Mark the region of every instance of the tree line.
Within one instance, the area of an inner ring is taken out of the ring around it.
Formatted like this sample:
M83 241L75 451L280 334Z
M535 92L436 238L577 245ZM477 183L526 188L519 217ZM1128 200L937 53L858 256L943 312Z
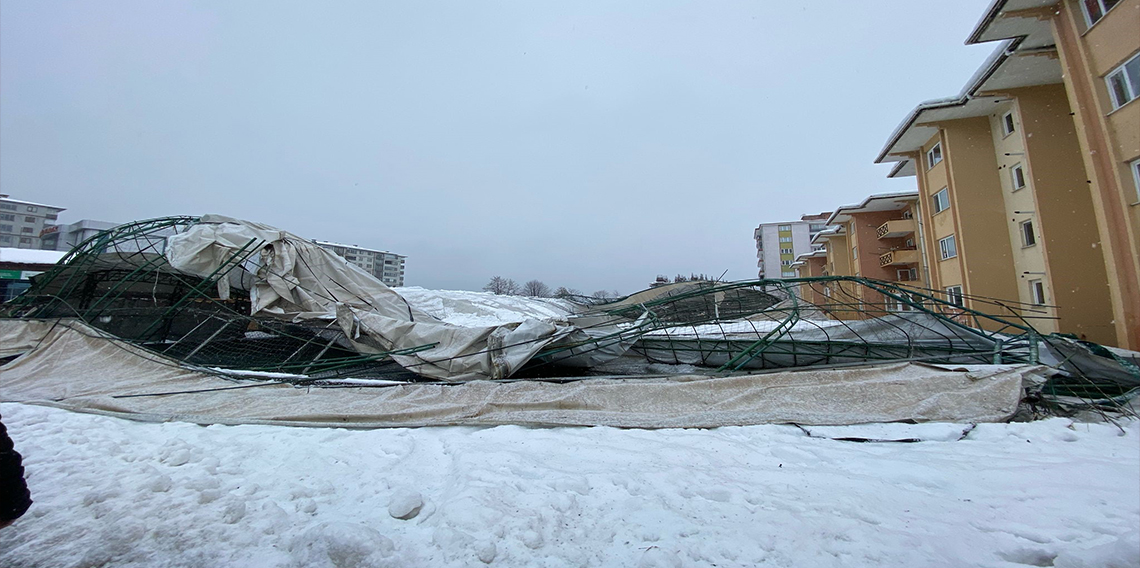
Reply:
M571 298L576 296L580 297L585 295L579 290L561 286L553 290L546 284L538 280L530 280L520 285L512 279L494 275L483 288L484 291L499 295L505 295L537 297ZM620 294L616 291L600 290L595 292L590 296L601 299L617 298Z

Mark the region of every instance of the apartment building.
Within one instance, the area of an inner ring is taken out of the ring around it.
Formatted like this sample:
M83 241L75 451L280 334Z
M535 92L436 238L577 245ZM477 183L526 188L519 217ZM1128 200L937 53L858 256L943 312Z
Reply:
M826 220L830 215L829 211L814 215L802 215L799 221L763 223L754 230L754 238L757 251L758 277L773 279L792 278L796 276L793 265L797 256L812 251L811 239L827 227Z
M42 248L41 235L46 227L53 225L64 208L37 203L11 199L7 194L0 194L0 247L35 249Z
M396 287L404 285L404 277L406 256L384 251L325 241L313 240L314 243L337 254L353 264L368 272L380 280L386 285Z
M920 248L922 232L919 225L919 196L916 191L873 195L856 204L839 207L825 221L830 228L813 237L812 244L822 250L801 255L794 265L801 276L857 276L924 287L927 279L924 258ZM805 299L822 300L831 307L831 315L840 319L853 319L879 315L883 312L908 309L907 305L859 286L852 286L847 283L829 283L812 287L811 295L805 292Z
M1021 35L1004 41L957 96L921 103L909 114L891 136L876 162L897 162L889 176L915 176L919 189L918 223L926 233L922 248L929 262L929 284L952 301L975 309L971 297L1006 299L1011 318L1023 317L1042 332L1066 332L1101 343L1136 347L1128 329L1137 314L1127 304L1140 301L1140 296L1123 299L1135 280L1136 242L1126 243L1116 233L1133 231L1126 221L1116 225L1105 210L1102 190L1088 172L1089 153L1081 139L1081 104L1075 104L1066 83L1071 81L1047 25L1041 30L1035 22L1047 21L1072 7L1066 3L1017 17L1019 25L1002 24ZM980 29L1013 16L1000 8L983 19ZM1132 258L1111 267L1122 247L1131 250ZM1133 131L1140 137L1140 120L1133 119ZM1120 157L1123 172L1128 162Z
M1095 228L1095 250L1102 254L1107 282L1110 314L1106 320L1113 322L1117 345L1140 350L1140 101L1140 0L1066 0L1046 3L1028 0L994 0L968 38L967 43L1002 41L1011 61L1034 61L1034 67L1049 71L1054 80L1049 83L1064 92L1067 105L1058 111L1068 116L1072 133L1065 146L1077 145L1077 160L1067 153L1065 165L1080 165L1077 176L1089 199ZM1026 135L1026 139L1037 146L1026 151L1038 168L1052 166L1048 141ZM1045 289L1060 271L1048 255L1046 272L1041 279ZM1022 93L1009 93L1015 107L1023 112L1028 98ZM1058 294L1071 284L1052 282L1052 290ZM1088 230L1083 217L1070 232ZM1073 253L1089 256L1087 247L1072 246ZM1032 176L1030 183L1047 179L1044 175L1027 170ZM1022 124L1032 125L1030 118L1022 115ZM1065 304L1059 296L1055 302L1065 311ZM1060 329L1064 330L1065 313L1061 313ZM1039 186L1035 194L1050 195ZM1062 234L1054 245L1068 241ZM1063 203L1053 203L1063 211Z
M796 257L793 267L798 278L810 278L826 276L827 252L822 246L810 252L802 254ZM827 304L826 286L815 283L805 283L800 286L799 291L800 298L817 306L823 306Z
M830 254L846 254L850 275L895 282L922 282L924 274L922 256L918 246L918 192L876 194L868 197L858 204L839 207L827 220L828 225L841 227L846 238L846 247L841 250L829 250Z

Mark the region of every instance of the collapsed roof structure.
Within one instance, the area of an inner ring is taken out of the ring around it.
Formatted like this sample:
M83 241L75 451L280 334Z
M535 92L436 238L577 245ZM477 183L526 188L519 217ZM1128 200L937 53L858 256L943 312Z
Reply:
M1025 307L988 299L992 314L965 308L936 291L861 278L839 277L733 282L687 282L654 288L612 301L578 298L568 316L477 327L451 325L418 308L369 274L306 239L266 225L214 215L155 219L118 226L77 245L53 270L36 278L29 291L0 309L0 332L8 339L0 357L25 352L46 336L46 328L62 326L114 340L154 360L223 377L312 386L361 379L384 379L386 384L422 383L457 384L475 380L579 380L585 377L659 375L662 365L685 365L685 374L720 376L800 367L829 368L876 363L915 362L958 365L1051 364L1060 371L1045 385L1051 394L1109 401L1127 399L1140 389L1140 374L1135 357L1061 337L1040 335L1018 315Z

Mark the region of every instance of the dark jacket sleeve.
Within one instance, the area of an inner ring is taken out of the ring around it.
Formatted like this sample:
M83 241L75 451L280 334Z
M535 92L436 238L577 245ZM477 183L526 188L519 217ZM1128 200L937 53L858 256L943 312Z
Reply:
M32 503L24 477L24 472L21 455L14 449L13 444L2 422L0 422L0 523L5 523L16 519L23 515Z

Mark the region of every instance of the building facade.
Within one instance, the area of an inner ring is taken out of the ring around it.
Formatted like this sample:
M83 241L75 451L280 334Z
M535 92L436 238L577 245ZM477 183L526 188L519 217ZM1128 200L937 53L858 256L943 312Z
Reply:
M52 225L44 228L41 234L41 248L45 250L69 251L77 245L99 233L113 228L119 224L109 222L86 219L67 225Z
M1095 246L1103 260L1110 314L1105 321L1111 321L1118 346L1140 350L1140 101L1140 0L1066 0L1045 3L1026 0L994 0L968 38L967 43L1002 41L1010 59L1038 59L1037 65L1055 71L1057 90L1063 90L1067 104L1060 111L1069 117L1070 143L1079 149L1068 163L1083 166L1075 170L1091 205L1091 218L1095 225ZM1052 163L1044 155L1029 148L1027 153L1039 167ZM1026 96L1010 93L1024 114ZM1068 284L1053 282L1054 294L1064 290ZM1048 148L1046 141L1026 138ZM1040 174L1033 174L1034 182L1044 179ZM1048 266L1046 270L1057 274L1056 266ZM1032 124L1030 117L1023 117L1023 124Z
M871 195L858 204L840 206L826 221L829 228L818 233L812 238L812 245L820 249L799 256L793 265L800 276L853 276L898 283L924 289L926 280L926 263L921 251L922 233L919 222L919 196L917 192ZM802 297L826 308L829 315L838 319L856 319L879 316L886 312L910 309L909 305L848 282L829 282L811 285Z
M927 230L922 248L929 262L929 286L968 307L993 299L1002 300L1013 318L1023 318L1042 332L1062 332L1106 344L1140 349L1140 283L1137 218L1140 213L1140 174L1130 175L1140 164L1140 109L1130 85L1140 86L1140 35L1123 31L1140 29L1140 0L1043 3L995 0L968 42L1003 41L957 96L921 103L897 128L876 161L897 163L889 176L915 176L919 190L919 226ZM1135 82L1128 72L1129 64L1136 67ZM1093 33L1098 26L1112 34ZM1089 44L1094 34L1102 44Z
M754 237L757 254L758 277L771 279L794 278L796 274L793 265L797 256L813 251L811 241L814 236L827 227L826 222L831 213L826 212L816 215L803 215L799 221L768 223L761 224L754 231Z
M0 194L0 247L5 247L31 249L42 249L41 235L47 227L54 225L58 215L65 208L12 199L7 194Z
M0 302L6 302L25 292L31 285L31 278L49 270L65 255L61 252L5 247L0 247Z
M404 280L406 256L384 251L331 242L313 240L314 243L337 254L353 264L371 274L388 286L397 287L404 285Z

